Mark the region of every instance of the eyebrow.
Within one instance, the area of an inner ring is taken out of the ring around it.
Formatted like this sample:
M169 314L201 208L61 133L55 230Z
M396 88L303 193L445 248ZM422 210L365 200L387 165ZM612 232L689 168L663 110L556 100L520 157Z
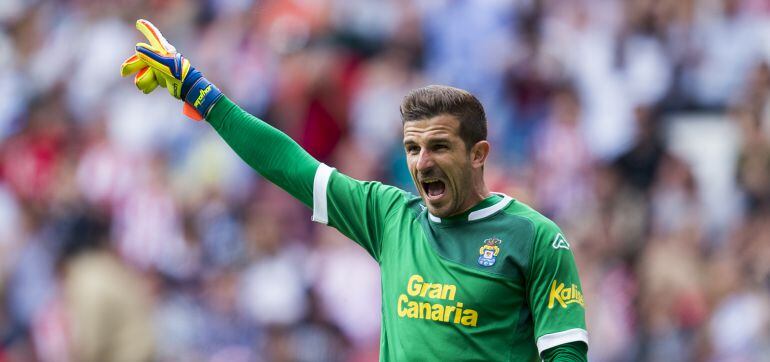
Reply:
M437 138L430 139L428 143L428 144L445 143L450 143L452 142L450 138L446 137L435 137Z
M451 144L452 140L450 138L441 136L440 137L436 137L429 139L427 143L428 145L432 145L442 143ZM408 138L403 141L404 146L412 145L416 145L418 143L413 140L414 139Z

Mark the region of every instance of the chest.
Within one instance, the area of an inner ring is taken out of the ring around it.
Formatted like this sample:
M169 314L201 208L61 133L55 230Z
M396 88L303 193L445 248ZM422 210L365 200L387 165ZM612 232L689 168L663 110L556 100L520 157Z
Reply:
M404 227L387 230L389 243L383 244L383 257L381 261L384 303L402 318L413 319L427 319L447 324L472 328L495 323L517 324L511 318L512 310L517 310L526 303L526 284L531 234L529 225L501 217L465 225L444 227L430 224L428 220L418 220Z

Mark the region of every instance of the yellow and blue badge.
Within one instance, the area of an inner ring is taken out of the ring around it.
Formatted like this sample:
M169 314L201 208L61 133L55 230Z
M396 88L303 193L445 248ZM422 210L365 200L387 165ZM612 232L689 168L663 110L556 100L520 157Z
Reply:
M485 240L483 246L479 250L480 256L478 260L479 265L487 267L494 265L500 250L499 245L503 242L499 239L494 237Z

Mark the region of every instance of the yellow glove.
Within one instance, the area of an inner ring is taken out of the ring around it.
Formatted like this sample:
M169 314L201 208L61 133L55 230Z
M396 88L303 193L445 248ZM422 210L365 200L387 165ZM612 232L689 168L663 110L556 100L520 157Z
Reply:
M158 86L166 88L173 97L186 101L183 113L194 119L199 120L206 116L215 103L222 95L221 91L205 78L168 42L154 25L147 20L141 19L136 21L136 27L148 40L150 44L136 43L136 53L127 59L121 66L121 75L125 77L136 72L133 83L145 94L152 92Z

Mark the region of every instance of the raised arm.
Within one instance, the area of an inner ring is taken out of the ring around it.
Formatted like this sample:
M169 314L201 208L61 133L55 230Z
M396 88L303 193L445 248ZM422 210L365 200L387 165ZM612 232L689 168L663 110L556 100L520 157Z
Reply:
M138 20L136 26L147 38L150 44L137 43L135 54L127 59L121 67L121 75L126 76L136 73L134 83L143 93L150 93L159 86L166 88L172 96L184 101L183 113L196 120L206 119L236 153L261 175L313 209L313 220L336 228L366 249L375 259L379 260L384 222L406 199L406 194L401 190L375 182L365 182L352 179L317 161L287 135L246 112L227 98L180 54L148 20Z
M213 107L206 119L237 154L253 168L264 177L280 187L309 207L313 207L313 188L315 176L320 163L309 154L287 135L246 112L225 97L221 97Z
M157 28L147 20L140 19L136 22L136 26L150 43L137 43L135 54L128 58L121 67L121 76L127 76L135 73L134 84L145 93L149 93L159 86L167 89L172 96L184 101L183 113L196 120L206 119L217 131L236 153L261 175L286 191L309 207L313 207L313 183L319 163L287 135L244 111L222 94L218 88L205 78L165 39Z

